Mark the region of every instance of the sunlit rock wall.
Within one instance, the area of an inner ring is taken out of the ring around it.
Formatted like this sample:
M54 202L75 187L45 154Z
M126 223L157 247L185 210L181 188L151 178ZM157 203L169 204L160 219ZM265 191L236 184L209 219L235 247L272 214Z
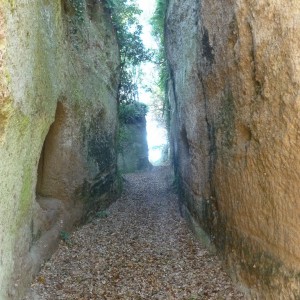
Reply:
M0 4L0 299L22 299L24 288L28 285L43 259L47 258L56 247L58 237L61 230L67 231L84 216L88 209L94 209L106 205L116 189L116 163L117 95L119 58L117 42L107 14L98 1L28 1L22 0L12 1L2 0Z
M177 180L181 189L181 205L183 213L188 217L198 233L209 238L226 260L233 276L245 286L250 287L249 293L253 299L259 295L260 299L298 299L300 295L300 166L300 25L300 2L296 0L287 1L243 0L230 1L208 0L190 0L186 1L170 0L166 20L166 43L170 72L168 91L172 109L171 113L172 145Z

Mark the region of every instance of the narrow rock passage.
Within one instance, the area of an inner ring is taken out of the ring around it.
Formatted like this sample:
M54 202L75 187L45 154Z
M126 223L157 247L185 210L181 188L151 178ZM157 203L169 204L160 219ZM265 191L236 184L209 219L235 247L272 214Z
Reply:
M184 220L180 217L177 202L177 197L170 187L171 179L169 175L170 171L169 167L159 167L150 172L125 175L125 188L122 197L107 210L108 217L96 219L72 234L69 240L69 246L62 242L59 248L50 261L46 263L31 289L31 294L27 299L139 299L242 299L243 297L233 286L229 278L224 272L218 259L208 253L205 249L193 236Z

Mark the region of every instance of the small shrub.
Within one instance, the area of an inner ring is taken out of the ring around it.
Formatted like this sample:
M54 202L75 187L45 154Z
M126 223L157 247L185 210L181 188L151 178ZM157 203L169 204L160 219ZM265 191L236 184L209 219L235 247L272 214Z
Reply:
M143 119L146 115L148 111L148 106L143 103L138 102L134 101L135 102L127 103L121 103L119 109L119 119L121 123L126 124L130 124L142 121Z
M59 235L61 240L63 241L68 245L70 245L70 233L69 233L65 231L60 231L60 234Z
M96 217L101 219L106 218L109 216L108 212L106 210L102 210L96 213Z

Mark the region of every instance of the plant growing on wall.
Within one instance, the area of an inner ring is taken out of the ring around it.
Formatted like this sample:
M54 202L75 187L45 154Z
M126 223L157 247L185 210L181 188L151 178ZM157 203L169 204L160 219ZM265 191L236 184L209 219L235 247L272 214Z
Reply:
M164 39L165 17L167 8L168 0L156 0L156 8L151 20L152 29L152 33L157 42L159 46L155 54L155 62L158 66L159 70L159 78L157 84L158 88L156 92L156 98L162 103L157 104L158 110L161 110L162 117L165 119L166 127L169 132L170 120L170 106L166 95L167 83L169 76L169 72L167 64L165 49L164 44Z

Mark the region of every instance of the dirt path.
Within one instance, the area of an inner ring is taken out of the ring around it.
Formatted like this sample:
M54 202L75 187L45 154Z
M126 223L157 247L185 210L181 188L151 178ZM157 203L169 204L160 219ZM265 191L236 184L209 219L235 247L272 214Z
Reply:
M170 190L170 180L167 180L169 169L165 167L156 169L150 172L126 175L125 190L122 197L107 210L107 218L102 214L90 224L86 225L70 236L69 246L62 242L58 250L50 261L46 263L36 281L32 286L32 294L26 299L45 299L49 300L70 299L114 299L188 299L243 299L242 295L234 289L230 280L222 270L221 264L216 257L210 255L193 236L183 219L179 215L176 195Z

